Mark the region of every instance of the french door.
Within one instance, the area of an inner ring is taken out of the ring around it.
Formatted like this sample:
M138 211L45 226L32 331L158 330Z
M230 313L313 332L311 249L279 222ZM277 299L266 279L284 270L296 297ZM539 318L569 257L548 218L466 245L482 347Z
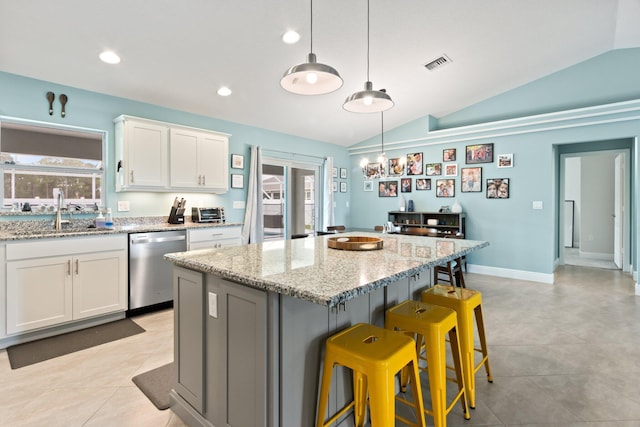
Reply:
M262 195L264 222L264 240L280 240L314 234L316 227L320 222L320 200L322 184L320 165L302 163L279 159L265 158L262 165Z

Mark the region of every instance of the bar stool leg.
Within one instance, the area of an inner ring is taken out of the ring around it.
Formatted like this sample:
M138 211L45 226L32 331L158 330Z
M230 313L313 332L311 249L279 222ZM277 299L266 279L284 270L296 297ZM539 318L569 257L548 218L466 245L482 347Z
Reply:
M470 418L469 407L467 401L467 394L465 386L462 364L461 362L460 345L457 329L455 328L449 331L449 340L451 344L452 356L454 364L454 368L456 373L456 377L463 380L458 382L458 392L463 394L461 401L464 417L468 421Z
M395 426L395 413L390 409L395 407L395 391L394 382L389 380L396 378L395 376L390 378L385 375L373 375L368 382L370 387L369 400L370 404L371 426Z
M355 408L354 409L355 426L358 427L364 426L366 413L367 401L367 377L359 372L354 370L353 373L353 388Z
M445 351L445 342L444 338L439 339L437 345L428 345L426 349L427 366L429 367L429 384L431 396L433 417L435 427L441 427L446 425L446 366L443 362L446 356Z
M321 383L321 388L319 398L318 410L317 414L316 427L321 427L324 423L324 419L327 412L328 394L329 396L331 378L333 371L333 363L328 355L325 355L325 360L323 364L323 367Z
M484 364L488 382L492 383L493 381L489 364L487 345L484 326L482 306L477 306L474 311L476 319L476 323L478 330Z
M412 376L411 382L413 401L416 402L416 416L418 420L418 426L427 426L423 404L418 404L418 402L424 402L421 388L418 384L417 378L419 378L420 372L418 359L416 359L415 362L411 363L410 372L411 378Z

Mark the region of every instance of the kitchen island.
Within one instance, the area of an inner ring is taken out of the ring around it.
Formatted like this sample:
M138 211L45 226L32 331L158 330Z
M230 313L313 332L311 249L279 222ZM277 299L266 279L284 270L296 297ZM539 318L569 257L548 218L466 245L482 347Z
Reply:
M430 268L487 246L488 242L370 233L344 233L341 237L353 235L383 238L383 249L371 251L342 251L326 247L328 236L168 254L164 258L174 263L174 295L176 384L171 394L172 408L189 426L310 426L314 424L322 353L325 339L345 327L360 322L383 326L385 309L410 298L417 299L422 289L430 285ZM336 369L329 402L329 412L334 413L351 397L350 375L345 369ZM350 425L352 419L348 418L340 425Z

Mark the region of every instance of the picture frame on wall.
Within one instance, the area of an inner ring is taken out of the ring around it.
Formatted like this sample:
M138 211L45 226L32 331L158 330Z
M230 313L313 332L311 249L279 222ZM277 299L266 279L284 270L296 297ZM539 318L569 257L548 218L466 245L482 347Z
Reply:
M389 181L379 181L379 197L397 197L398 181L396 180Z
M509 198L510 194L510 178L491 178L486 180L487 191L486 194L486 198L491 199L504 199Z
M403 193L407 193L412 192L412 179L410 178L402 178L401 181L401 192Z
M415 186L417 191L431 190L431 179L429 178L418 178L414 181L416 181Z
M452 164L445 164L444 167L444 176L457 176L458 174L458 166L457 162Z
M335 167L333 167L332 170L332 176L333 178L337 178L338 176L338 169Z
M366 192L372 192L373 190L373 181L367 180L366 179L363 183L363 191Z
M461 192L482 192L482 167L470 167L468 168L461 168Z
M405 158L392 158L388 160L388 170L389 176L402 176L405 172Z
M423 175L423 165L422 160L423 158L422 153L413 153L407 154L406 165L407 169L406 171L407 175Z
M340 178L342 179L346 179L347 177L347 169L345 168L340 168Z
M513 167L513 155L514 154L511 153L507 154L498 154L497 159L497 168L509 168Z
M494 143L488 143L486 144L479 144L466 146L466 164L493 163L493 151Z
M426 164L426 175L429 176L437 176L442 175L442 163L428 163L430 164Z
M450 148L448 149L444 149L443 152L443 162L447 162L456 161L456 149L454 148Z
M447 198L451 197L455 197L455 179L439 179L435 181L436 187L436 197L443 197Z
M347 191L347 182L340 182L340 192L342 193L346 193Z
M232 154L231 157L231 167L235 169L244 169L244 156L239 154Z
M244 188L244 175L240 174L232 174L231 177L231 188L240 189Z
M381 176L382 165L379 163L368 163L366 166L366 174L368 179L370 179L377 178Z

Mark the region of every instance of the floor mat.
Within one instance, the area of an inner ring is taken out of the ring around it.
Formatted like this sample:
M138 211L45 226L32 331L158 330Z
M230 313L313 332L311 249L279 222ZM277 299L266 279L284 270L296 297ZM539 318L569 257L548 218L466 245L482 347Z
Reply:
M151 401L158 409L163 410L170 408L170 392L173 387L174 377L174 364L170 363L160 367L136 376L131 379L138 387Z

